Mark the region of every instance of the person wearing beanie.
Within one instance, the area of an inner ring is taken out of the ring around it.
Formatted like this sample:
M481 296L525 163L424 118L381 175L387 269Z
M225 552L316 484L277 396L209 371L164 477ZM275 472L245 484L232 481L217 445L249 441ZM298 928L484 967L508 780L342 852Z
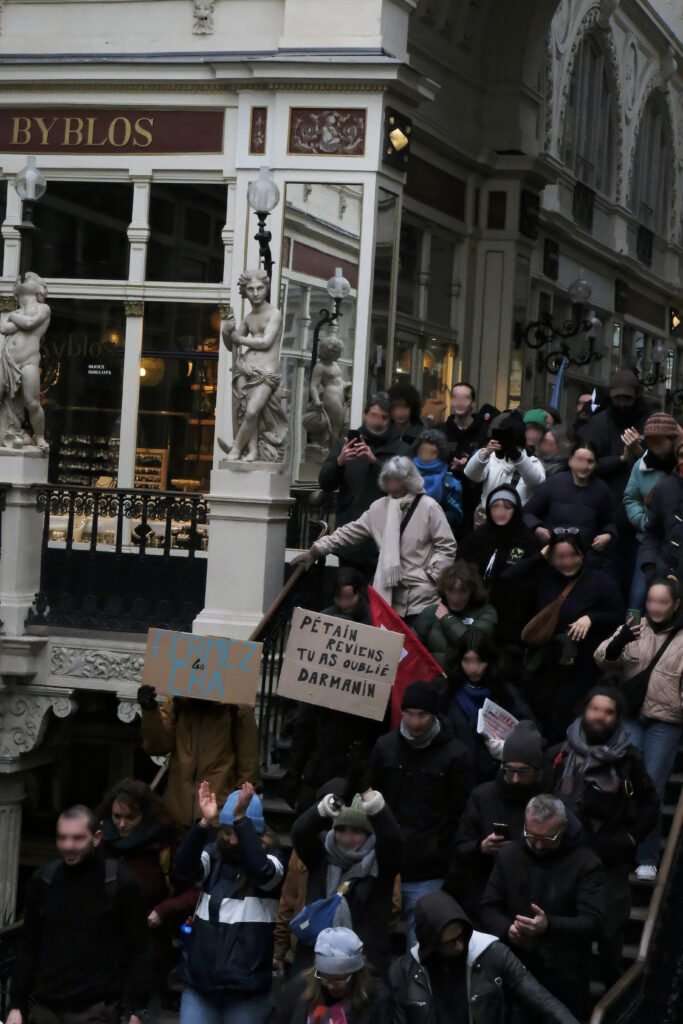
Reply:
M471 783L470 761L466 748L454 735L449 722L439 711L441 696L437 683L417 680L407 687L402 698L402 718L398 727L377 740L370 759L370 778L374 787L382 792L398 823L404 843L400 867L403 917L406 923L408 949L414 941L413 917L415 904L422 895L440 888L450 868L456 830Z
M619 584L624 601L629 593L636 556L635 532L628 519L622 499L633 465L644 454L640 439L650 409L640 394L640 383L631 371L618 371L609 380L609 406L591 417L589 421L577 430L577 438L592 445L597 453L596 476L607 483L614 498L618 539L604 551L603 566Z
M335 923L354 928L364 945L369 963L382 975L388 967L390 951L389 938L395 875L400 871L402 838L393 814L380 792L367 788L362 794L356 793L347 806L330 792L297 819L292 829L292 839L295 851L309 872L305 905L341 893L342 899L335 915ZM293 968L297 972L310 965L312 953L311 947L298 942Z
M395 1024L416 1020L437 1024L498 1024L510 1018L512 1005L526 1013L520 1019L557 1024L578 1024L568 1009L528 972L514 953L493 935L474 930L469 918L458 903L446 892L436 892L422 897L416 908L417 945L392 965L389 980L393 996ZM419 1007L419 1017L410 1015L414 1007Z
M599 856L605 868L605 926L598 943L601 976L608 990L620 977L624 927L629 917L631 904L629 874L635 864L637 844L646 837L658 820L659 799L639 753L621 722L626 703L619 688L603 683L595 686L586 696L583 714L568 726L566 741L548 752L554 774L554 792L581 821L586 841Z
M478 732L478 717L487 700L492 701L517 719L533 719L532 712L517 689L506 681L502 653L491 637L473 627L465 632L457 643L448 653L446 661L446 681L442 688L442 709L451 724L455 735L467 749L472 763L474 781L477 785L494 778L502 756L502 741L487 738Z
M581 1021L587 1021L592 1008L590 989L592 943L600 937L604 921L604 869L598 855L585 844L580 822L558 797L542 793L531 798L525 809L523 834L519 840L507 844L497 855L480 907L480 920L483 927L507 945L535 977Z
M499 579L502 573L513 564L539 551L541 546L534 534L523 522L521 501L517 490L507 485L503 485L490 491L486 501L484 522L465 537L461 543L459 553L463 561L475 564L489 592L489 600L498 613L496 636L499 643L504 646L517 643L525 621L520 603L515 598L514 588L499 586Z
M192 932L183 948L179 976L184 984L180 1013L180 1024L218 1024L227 1018L246 1024L264 1024L269 1019L274 940L273 935L284 871L283 862L275 847L274 836L265 825L261 802L248 782L228 797L220 813L216 841L210 842L210 828L218 813L216 797L205 780L199 787L198 802L202 817L191 828L178 848L175 864L181 874L202 886L202 895L195 912Z
M486 446L477 450L465 466L465 474L470 480L482 484L481 501L484 507L490 491L503 484L507 484L518 491L523 506L536 489L545 479L545 472L541 462L534 454L528 455L525 449L525 425L517 412L503 414L492 421ZM480 525L484 518L483 508L475 516L475 524Z
M314 953L314 966L298 975L282 992L274 1015L274 1024L392 1024L391 999L388 988L377 980L367 962L364 945L359 935L348 927L338 926L323 929L316 938Z
M615 519L614 499L608 485L595 475L598 460L596 450L586 442L578 441L573 447L567 471L554 474L538 488L523 510L523 519L526 526L535 533L541 544L549 542L553 527L562 525L578 527L584 546L592 551L596 564L600 564L597 557L618 535Z
M649 512L650 496L656 484L666 475L672 472L676 466L674 443L682 429L673 417L665 413L659 412L647 417L643 431L645 452L633 465L623 497L624 508L631 524L635 530L638 546L632 583L628 602L629 607L644 611L647 584L641 566L641 560Z
M525 446L528 452L532 452L538 454L539 447L548 429L547 424L548 416L544 409L530 409L524 416L523 420L525 431Z
M475 921L478 919L479 905L498 854L508 843L518 841L522 836L525 807L531 797L548 790L551 785L552 774L544 756L544 740L533 721L523 719L508 735L503 746L502 761L495 778L474 788L469 797L458 830L455 843L456 871L444 886L462 901Z
M683 581L683 430L674 437L673 448L675 467L669 474L665 473L649 494L648 514L643 542L638 555L638 560L648 585L657 577L671 576Z

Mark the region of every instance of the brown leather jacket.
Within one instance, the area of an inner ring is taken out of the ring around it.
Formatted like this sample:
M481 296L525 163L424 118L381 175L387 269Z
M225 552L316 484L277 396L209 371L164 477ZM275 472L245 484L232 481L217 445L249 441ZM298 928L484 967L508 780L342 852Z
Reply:
M163 798L169 810L181 826L189 826L200 814L197 802L197 791L200 783L205 779L216 796L219 810L230 793L246 780L258 786L260 782L259 761L259 736L253 708L245 705L232 705L167 697L162 706L150 711L142 711L142 738L145 751L152 756L170 754L168 781Z

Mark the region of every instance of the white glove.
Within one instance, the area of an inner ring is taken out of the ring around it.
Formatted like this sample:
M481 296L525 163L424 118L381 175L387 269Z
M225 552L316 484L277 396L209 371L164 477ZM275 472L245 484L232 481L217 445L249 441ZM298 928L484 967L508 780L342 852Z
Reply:
M339 815L341 808L338 804L333 794L328 794L318 802L317 810L321 817L327 817L333 819Z
M371 817L379 813L385 807L385 800L380 792L372 790L368 790L363 794L361 794L362 811L366 816Z
M500 739L493 739L485 738L485 744L489 753L494 760L503 761L503 754L504 740Z

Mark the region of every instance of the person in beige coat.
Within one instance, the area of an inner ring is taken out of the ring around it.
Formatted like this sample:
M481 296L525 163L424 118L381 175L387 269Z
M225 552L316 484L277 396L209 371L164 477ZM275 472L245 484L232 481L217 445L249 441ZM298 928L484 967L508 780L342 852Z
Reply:
M647 670L654 657L668 640L668 644L650 673L644 700L637 716L625 721L624 725L632 742L643 755L645 767L661 800L675 760L683 731L682 690L683 682L683 616L680 610L680 594L677 582L670 578L654 580L648 589L646 603L647 617L636 626L632 618L597 648L594 656L598 666L617 666L622 681L626 681ZM638 877L652 879L656 877L661 843L661 816L657 825L637 848Z
M341 552L368 537L375 541L380 554L372 586L407 622L437 600L436 582L442 570L454 562L456 555L456 543L441 505L425 494L422 478L410 458L401 456L392 458L385 464L379 477L379 485L387 495L375 501L360 517L315 542L310 549L295 558L292 564L303 564L308 567L327 554Z

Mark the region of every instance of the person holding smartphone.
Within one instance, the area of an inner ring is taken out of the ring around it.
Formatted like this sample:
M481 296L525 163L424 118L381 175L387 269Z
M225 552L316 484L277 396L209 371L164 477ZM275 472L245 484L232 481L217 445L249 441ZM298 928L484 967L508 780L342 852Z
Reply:
M346 436L334 442L320 470L319 485L324 492L339 491L335 526L343 526L358 519L383 493L379 485L379 476L384 466L392 457L409 454L410 446L402 439L400 429L391 422L391 401L387 392L378 392L370 397L364 410L361 428L348 430ZM377 547L372 538L367 538L343 553L342 563L358 569L367 580L372 576L378 557Z

